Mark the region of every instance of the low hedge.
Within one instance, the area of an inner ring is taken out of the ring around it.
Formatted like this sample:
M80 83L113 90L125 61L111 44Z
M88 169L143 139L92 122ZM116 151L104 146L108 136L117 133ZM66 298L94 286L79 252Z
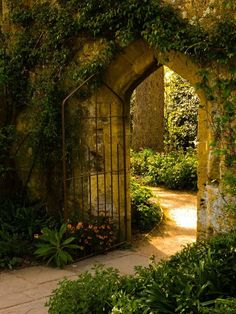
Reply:
M136 267L136 274L132 276L122 276L114 269L107 269L101 266L96 268L94 274L86 272L80 275L77 280L71 281L66 279L60 283L48 302L49 314L59 313L64 314L95 313L111 313L115 314L122 313L130 313L139 314L148 313L171 314L175 313L184 314L217 314L221 313L230 314L235 313L236 283L236 231L225 235L215 237L207 241L202 241L186 246L181 252L174 255L168 260L157 264L153 261L148 268Z
M163 185L171 189L180 189L197 190L197 158L195 150L190 150L187 152L177 151L179 152L161 153L156 153L149 149L144 150L139 152L131 152L131 168L133 175L140 176L142 177L144 183L150 185Z

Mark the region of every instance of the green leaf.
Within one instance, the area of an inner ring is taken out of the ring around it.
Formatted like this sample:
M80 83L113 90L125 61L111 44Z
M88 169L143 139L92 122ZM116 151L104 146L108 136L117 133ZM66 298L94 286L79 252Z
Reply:
M75 237L71 237L65 240L64 241L62 244L65 246L70 243L74 241L75 239Z

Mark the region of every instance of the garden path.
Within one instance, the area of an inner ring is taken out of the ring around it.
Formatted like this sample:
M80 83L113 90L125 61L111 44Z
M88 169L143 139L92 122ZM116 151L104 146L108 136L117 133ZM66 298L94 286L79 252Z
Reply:
M164 212L164 223L153 229L150 233L143 237L138 237L137 241L135 241L135 249L141 254L148 256L154 255L156 260L167 258L180 250L185 245L196 241L197 210L197 198L196 193L187 191L173 191L158 187L150 188L155 196L153 199L155 203L157 198Z
M153 192L160 197L160 203L164 210L166 216L165 223L155 229L147 235L140 237L134 241L134 245L132 249L126 250L117 250L104 255L100 255L68 266L63 269L54 269L43 266L38 266L21 269L13 271L5 271L0 273L0 314L46 314L47 310L44 306L45 301L47 300L53 289L57 286L57 282L65 277L75 279L79 273L90 269L94 263L100 263L117 268L124 274L133 273L133 269L135 265L148 266L148 257L155 254L156 260L166 258L180 250L182 245L195 241L196 223L196 195L188 192L176 192L170 191L160 188L152 188Z

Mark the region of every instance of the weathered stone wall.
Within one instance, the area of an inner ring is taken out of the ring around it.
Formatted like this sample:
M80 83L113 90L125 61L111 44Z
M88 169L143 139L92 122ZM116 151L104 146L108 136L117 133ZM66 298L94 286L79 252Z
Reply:
M137 87L135 91L135 96L134 103L132 108L133 114L132 139L131 142L132 149L137 151L144 148L149 148L159 152L164 152L164 67L160 67Z

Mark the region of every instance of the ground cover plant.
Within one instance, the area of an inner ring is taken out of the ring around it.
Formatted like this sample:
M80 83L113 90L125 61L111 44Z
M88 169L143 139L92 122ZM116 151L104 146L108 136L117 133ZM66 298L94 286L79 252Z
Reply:
M236 286L236 271L235 267L236 261L236 233L233 232L228 234L215 237L207 241L200 241L197 243L186 246L182 251L172 256L169 260L158 263L152 262L148 268L138 267L135 275L121 276L117 271L111 268L107 269L101 266L96 267L94 273L84 273L80 275L77 280L71 281L66 279L61 282L48 302L49 309L49 313L66 313L114 313L127 313L144 314L142 313L172 314L176 313L183 314L214 314L223 313L232 314L235 310Z
M58 267L62 267L67 264L73 262L73 258L69 251L81 249L78 245L74 244L75 237L65 237L66 230L67 228L66 224L62 224L59 230L54 229L50 229L46 227L41 230L41 234L39 238L39 243L36 244L37 250L33 253L44 261L47 261L47 264L51 264Z
M234 314L236 310L236 298L229 298L227 299L217 299L213 308L208 308L204 310L203 311L204 314L223 314L221 313L228 314Z
M131 168L133 175L141 176L145 184L156 185L163 185L171 189L182 189L197 190L197 158L196 154L194 150L190 150L186 152L180 151L176 151L168 153L156 153L148 149L138 152L131 152Z
M116 227L112 219L104 217L100 217L92 219L88 222L81 222L81 221L74 223L67 224L67 234L71 235L75 237L75 241L80 247L83 252L83 255L86 255L97 252L101 252L112 247L116 243L117 237L117 232Z

